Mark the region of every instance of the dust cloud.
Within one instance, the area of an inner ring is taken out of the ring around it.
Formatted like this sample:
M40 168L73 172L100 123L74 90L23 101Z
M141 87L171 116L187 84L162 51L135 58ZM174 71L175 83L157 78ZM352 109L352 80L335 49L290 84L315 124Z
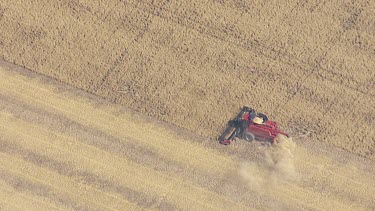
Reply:
M286 182L293 182L298 181L299 176L295 169L294 160L294 153L296 146L292 139L284 136L279 135L277 138L278 142L264 152L264 158L258 161L245 161L240 164L239 174L252 190L265 190L269 188L273 188L276 186Z

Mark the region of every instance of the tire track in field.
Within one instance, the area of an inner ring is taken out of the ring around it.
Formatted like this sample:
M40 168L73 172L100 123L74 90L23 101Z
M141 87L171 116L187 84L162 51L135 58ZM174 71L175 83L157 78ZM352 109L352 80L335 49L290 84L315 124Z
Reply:
M58 96L52 93L48 93L46 89L40 89L40 87L34 86L36 87L29 87L20 91L15 91L11 88L7 90L10 92L15 92L17 97L22 98L26 101L33 101L37 104L52 112L62 113L68 117L85 125L88 123L94 123L90 126L102 132L114 134L119 138L126 137L130 137L138 141L138 145L142 144L142 147L148 147L162 155L166 152L172 154L168 157L173 157L179 161L183 162L187 165L198 165L203 170L210 171L214 171L218 173L223 172L222 169L225 164L225 167L232 166L229 164L234 164L233 161L225 157L219 155L213 151L205 151L196 144L192 145L184 140L179 143L165 141L175 137L169 134L167 135L159 132L164 130L159 129L152 125L145 122L140 128L136 128L136 124L123 119L132 118L127 115L120 118L109 112L107 113L100 109L85 105L84 103L77 101L73 101L63 96ZM187 149L192 148L192 150L177 154L171 150L180 148L177 146L183 146ZM144 131L147 131L147 137L143 139L138 139L135 135L128 136L128 134L134 134L134 129L140 135L144 134ZM23 91L31 91L28 88L31 88L34 98L32 98L24 94ZM50 99L48 103L42 99L49 94ZM205 159L209 159L213 162L209 164L202 162ZM60 104L70 105L61 110ZM80 115L75 112L77 109L81 111ZM202 157L202 155L207 154L208 157ZM113 128L109 127L109 125L116 126ZM69 102L74 104L66 104ZM153 140L151 142L147 140Z
M90 172L84 171L76 168L66 163L55 160L48 157L23 148L19 145L14 144L4 141L0 143L1 148L0 152L23 159L27 162L31 163L44 169L48 169L66 177L73 178L78 182L94 187L99 190L116 194L121 196L128 201L134 204L141 205L138 207L149 208L156 203L162 208L170 209L172 210L177 208L165 202L157 202L157 197L148 194L143 192L138 192L129 188L116 184L112 181L103 178ZM72 204L72 208L78 210L84 209L88 210L90 208L81 207L75 202L71 200L57 198L64 204ZM46 187L42 186L42 188L35 188L45 190L43 196L55 198L53 192ZM32 187L32 183L28 183L23 186L26 187ZM23 182L20 178L17 183L21 183ZM30 192L33 192L31 188Z
M28 181L46 186L48 186L55 195L60 195L66 197L71 197L83 204L87 205L90 209L97 210L122 210L133 209L135 210L140 209L127 203L119 203L118 200L108 193L104 193L90 187L82 188L82 184L78 183L74 183L68 179L60 176L59 175L24 161L23 159L12 156L4 153L0 153L0 157L1 157L3 161L1 165L14 175L19 177L23 180ZM69 207L69 204L65 204L64 207ZM55 199L51 199L53 203ZM27 170L25 173L25 168Z
M225 198L218 195L212 197L208 195L213 193L208 191L204 191L204 189L197 187L196 188L194 184L189 184L189 188L188 189L194 190L193 194L188 198L196 196L195 195L196 191L204 193L209 198L205 199L203 198L207 198L203 195L202 194L199 198L191 199L193 200L198 204L204 205L205 206L209 205L210 209L216 209L209 204L205 205L206 204L201 204L200 200L207 200L209 201L215 198L215 200L218 199L222 198L221 200L227 204L232 204L230 205L235 207L240 205L239 204L235 205L236 204L233 204ZM30 124L22 126L23 125L19 122L18 119L14 126L19 125L17 126L21 126L17 131L18 133L23 134L29 134L34 132L32 131L38 131L37 134L38 134L42 137L47 140L57 140L61 138L56 138L52 136L48 137L47 131L44 132L40 131L32 125ZM29 148L36 147L39 149L43 148L43 146L47 146L49 142L46 142L38 146L37 142L39 142L38 139L32 139L32 137L28 135L28 136L21 139L29 139L33 140L31 146L28 146ZM59 153L67 147L62 146L62 147L57 148L55 153L48 153L54 155L56 156L54 157L59 157ZM182 191L182 190L181 181L179 182L176 181L177 184L181 184L181 185L177 185L176 189ZM146 184L151 184L150 181L152 182L152 179L148 179L144 178L147 180L142 182ZM30 145L27 141L22 141L21 145L25 146ZM129 177L137 177L137 175L133 175L130 173L131 174L126 174L128 178ZM61 166L60 164L52 162L53 166ZM177 192L173 192L172 194L173 196L177 196ZM23 152L19 155L25 154L29 154L27 152ZM135 178L129 178L130 181L134 181ZM145 177L141 175L140 174L138 178L143 178ZM8 131L12 128L8 128L7 133L12 133ZM158 189L162 190L164 188L160 187L156 189ZM78 154L80 152L75 150L77 155ZM160 177L157 175L153 175L157 178ZM100 165L104 168L104 163ZM175 179L169 178L173 181L177 180ZM47 148L50 150L52 146L51 146ZM73 177L70 174L66 176ZM75 159L79 160L80 156ZM105 163L110 163L110 160L106 160L109 161ZM111 155L111 157L115 158L115 156ZM141 183L137 182L137 183L137 186ZM75 158L74 160L73 160L69 162L74 162ZM169 187L171 185L165 184ZM124 174L125 177L121 177L123 178L127 178ZM9 125L13 125L10 122ZM15 137L11 139L15 140ZM83 147L82 150L86 150ZM62 173L59 170L58 173ZM187 188L188 187L184 185L186 189ZM147 190L143 188L143 191ZM39 159L33 159L36 160L41 160ZM151 176L153 173L150 172ZM72 156L70 155L65 155L68 156ZM180 199L183 196L181 195ZM103 157L100 159L104 159ZM113 163L110 165L114 165ZM105 184L103 185L107 185L109 184ZM121 169L125 170L124 168ZM181 188L177 187L180 186ZM176 202L176 200L173 201ZM45 166L40 166L43 167ZM202 176L204 175L199 175ZM187 181L183 182L184 183Z
M12 78L3 74L2 71L0 80L3 80L3 86L1 91L5 94L13 93L19 98L25 101L34 103L51 112L55 112L60 113L71 119L93 127L97 130L107 133L114 134L118 137L130 137L135 138L139 141L137 144L147 147L156 151L160 154L171 157L180 162L195 166L207 171L223 172L223 168L229 168L234 165L233 161L225 157L218 155L217 152L210 150L205 150L197 144L188 142L185 139L178 142L167 141L176 138L169 133L161 133L163 130L134 117L124 113L118 116L109 112L104 112L105 108L96 108L81 101L77 100L73 100L63 95L58 95L43 87L30 83L26 83L25 79ZM177 151L174 149L183 149L181 148L190 149L189 151ZM140 121L142 125L140 128L134 121ZM18 82L25 85L22 87L17 87ZM210 161L210 164L202 161ZM143 137L139 140L137 136Z
M59 206L63 206L69 209L82 210L88 210L88 207L84 206L83 206L67 197L56 194L52 189L45 185L40 184L30 181L26 180L23 178L19 177L4 170L0 170L0 180L4 181L5 182L9 185L13 187L16 191L20 192L24 192L31 193L40 197L47 198L49 198L51 202L57 202ZM4 150L4 146L1 142L1 152L2 154Z
M158 160L160 165L152 166L156 170L172 171L172 172L176 173L189 166L180 166L184 164L175 162L170 159L166 159L155 152L146 148L137 146L137 140L130 137L124 137L120 139L96 130L88 126L83 125L73 120L67 118L61 115L55 114L31 105L12 97L0 94L0 100L2 101L2 105L0 105L0 109L18 118L28 122L42 126L47 126L51 130L71 136L77 137L79 141L96 147L118 155L126 157L132 161L140 164L142 163L148 165L154 160Z
M0 181L0 192L3 194L0 194L0 209L3 210L26 210L24 209L33 210L52 210L50 209L57 210L62 210L62 208L57 207L56 203L50 202L46 202L43 198L35 199L39 197L33 195L32 197L27 195L25 193L18 191L12 187L12 186L1 180Z
M223 197L201 188L188 181L181 181L180 179L171 177L157 172L151 171L139 165L133 164L124 159L120 159L111 154L105 155L103 151L100 159L94 160L96 155L98 155L101 151L94 149L96 151L90 152L85 146L81 146L77 143L70 147L68 143L76 142L73 140L66 140L62 137L58 136L50 135L47 130L43 131L36 128L29 124L24 125L19 121L14 125L17 125L23 128L13 132L12 129L3 127L8 133L13 133L17 132L22 137L18 140L23 147L34 148L42 153L47 153L46 156L53 156L58 157L62 160L66 160L70 157L69 163L86 163L79 168L86 168L88 169L85 171L96 171L97 168L112 172L116 172L119 176L117 182L122 179L123 180L122 185L127 185L128 187L135 188L143 192L151 192L155 194L165 192L170 185L174 185L178 191L167 190L173 194L174 202L184 199L183 193L189 190L194 190L193 194L190 195L188 200L194 201L195 203L215 209L214 203L205 203L204 199L209 201L220 199L227 204L233 204L230 206L236 206ZM44 139L37 137L29 136L34 130ZM82 178L82 174L76 175L75 174L71 175L69 173L68 177L72 177L78 179ZM106 184L102 185L98 185L94 182L94 187L105 187ZM47 150L40 151L43 147L50 145ZM61 166L55 162L55 165L48 165L48 167ZM48 140L57 140L50 143L42 140ZM30 144L26 139L26 138L34 141ZM13 141L18 138L10 137ZM102 174L102 170L98 170L98 173ZM150 189L145 186L153 187ZM61 139L60 143L56 142ZM89 181L93 179L92 178L87 180ZM42 168L45 166L39 166ZM20 153L21 155L25 153ZM83 173L84 175L88 173Z
M168 172L168 175L182 177L195 183L208 190L216 192L219 194L224 194L217 189L222 185L217 182L218 180L222 183L226 181L212 174L208 175L202 172L189 168L182 166L178 166L178 164L174 164L171 159L167 165L171 164L176 166L169 167L167 166L162 169L153 167L154 165L158 166L160 159L157 157L146 160L138 160L137 164L147 166L150 168L164 172ZM24 126L27 127L34 128L29 131L24 130L20 129L17 131L23 131L24 134L28 134L32 131L39 131L30 121L29 126ZM65 170L65 171L57 169L57 173L65 172L69 172L73 170ZM128 158L128 155L124 156L124 154L120 154L116 154L124 158ZM184 169L189 169L190 174L185 176L186 170ZM62 166L57 161L55 165L51 166ZM28 111L33 110L26 107L23 107L23 109L27 109ZM102 182L98 182L104 186L109 186L111 185L106 185ZM109 153L114 153L114 151L110 149ZM20 115L17 115L17 119L20 119ZM78 133L78 134L83 132L73 132L74 134ZM30 154L28 153L24 152L20 154ZM18 105L22 105L21 103L17 103ZM52 137L49 139L57 139ZM37 133L42 134L42 131ZM97 147L96 144L92 146ZM172 169L177 169L177 173L175 170ZM12 116L15 113L11 113ZM34 121L38 123L38 120ZM150 161L152 163L146 163ZM66 176L71 176L70 174ZM48 124L49 126L52 124ZM45 158L41 160L45 160ZM144 155L147 156L147 154ZM110 141L112 140L107 140ZM41 159L36 159L39 160Z
M117 156L124 157L135 163L146 166L154 170L164 172L170 175L181 177L187 180L190 180L204 188L224 195L227 193L220 191L220 187L225 180L222 180L220 175L213 174L208 172L203 172L196 169L170 159L167 160L162 157L158 156L158 154L146 148L140 147L135 144L138 141L127 137L122 139L118 139L107 134L102 133L91 128L80 124L74 121L67 119L63 116L51 113L18 100L17 99L0 94L0 100L3 102L0 105L0 110L14 116L18 119L43 127L48 125L48 129L66 135L74 134L74 137L80 142L105 150L110 153L116 154ZM190 173L189 175L184 174L186 169L189 169ZM231 197L231 195L227 195L227 197Z

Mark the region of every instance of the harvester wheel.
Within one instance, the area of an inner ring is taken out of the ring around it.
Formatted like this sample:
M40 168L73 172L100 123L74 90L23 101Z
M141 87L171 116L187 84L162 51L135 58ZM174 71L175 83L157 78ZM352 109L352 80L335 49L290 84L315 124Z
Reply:
M253 134L249 132L244 132L242 135L242 139L243 139L250 142L251 141L255 140L255 138L254 134Z

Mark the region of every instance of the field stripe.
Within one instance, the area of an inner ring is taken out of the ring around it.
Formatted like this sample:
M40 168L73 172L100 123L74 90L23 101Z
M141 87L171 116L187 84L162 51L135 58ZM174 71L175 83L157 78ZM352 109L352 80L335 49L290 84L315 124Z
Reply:
M214 210L220 204L224 206L229 203L233 207L239 206L239 210L241 205L229 201L225 197L196 186L192 183L164 175L139 165L132 163L125 159L103 151L91 146L79 143L75 140L47 130L43 128L39 128L21 121L7 121L1 113L0 118L3 122L8 122L7 127L0 126L3 130L8 132L2 135L15 133L19 133L18 135L25 136L18 140L23 147L34 148L40 153L47 153L46 156L51 156L58 157L70 163L75 161L82 164L82 169L86 169L90 172L97 172L101 174L111 173L112 177L119 179L116 181L126 181L126 185L133 189L143 192L152 192L155 194L167 193L174 203L176 203L186 200L186 195L190 195L187 201L191 204L197 203ZM99 153L101 156L101 163L96 158ZM39 138L28 135L36 133ZM43 146L48 146L48 148L43 149ZM173 189L169 189L166 187L173 187ZM17 127L17 130L12 129Z
M272 194L275 198L279 198L284 200L284 201L294 205L300 205L303 207L307 207L311 209L324 210L353 210L353 205L350 201L342 200L336 196L323 195L318 192L308 190L301 187L295 186L291 186L288 184L283 184L279 186L274 186L274 189L270 189L264 192L266 194ZM356 204L355 209L358 210L367 210L367 208L360 204Z
M82 183L73 182L71 178L56 173L45 168L41 167L23 159L22 157L18 157L1 152L0 153L0 157L3 157L4 161L2 163L9 172L31 182L48 186L51 190L49 197L53 197L55 195L59 197L71 197L76 200L74 203L78 202L85 206L89 206L90 209L111 210L139 210L139 207L113 194L107 193ZM25 169L27 170L27 174L25 174ZM83 209L81 208L73 208L76 209ZM91 206L95 205L95 207Z
M13 92L18 98L22 98L27 102L33 102L44 107L47 111L53 108L57 111L61 112L68 117L85 125L89 124L99 130L120 138L129 136L139 141L138 143L142 146L150 148L165 156L169 156L180 162L195 166L207 171L223 172L222 168L227 169L234 165L233 161L218 154L212 150L204 149L201 145L181 139L170 141L177 138L164 129L160 129L150 124L146 123L141 124L133 117L124 113L119 116L113 114L96 108L81 100L73 100L60 94L60 96L47 89L43 84L39 84L34 81L28 82L26 78L17 78L6 75L3 70L0 74L0 80L2 84L2 91L5 91L5 95Z
M367 172L358 171L360 170L349 163L338 165L337 162L325 156L310 154L306 149L298 147L295 155L299 159L296 159L296 165L304 169L304 173L313 174L322 174L322 172L328 174L327 177L330 182L330 185L337 187L342 187L344 184L347 188L341 190L345 192L348 188L358 194L367 194L362 196L365 198L370 198L369 196L375 197L374 177L370 177ZM324 166L324 168L321 167Z
M208 174L176 162L169 158L171 160L164 160L155 154L146 149L141 148L136 145L132 146L119 144L119 141L105 134L99 134L94 130L72 122L62 116L56 115L29 105L21 101L15 100L13 98L5 97L0 94L0 100L3 104L0 104L0 110L3 109L3 114L6 116L14 115L19 120L25 121L32 125L29 127L36 127L35 131L37 131L41 128L45 128L49 133L53 131L64 136L72 137L74 140L108 152L127 159L132 162L148 167L157 171L161 171L166 174L172 177L179 177L183 181L187 180L195 184L195 186L200 186L214 192L218 192L217 186L222 178L212 173ZM134 193L132 198L134 198L141 193ZM185 169L189 169L189 174L185 172ZM96 140L97 136L100 136L100 140ZM234 198L230 194L228 198ZM123 142L128 140L123 139ZM15 138L8 138L11 140ZM142 159L143 157L147 159ZM109 188L113 190L114 188Z
M33 210L37 211L44 210L64 210L53 203L51 202L46 202L46 201L34 195L30 196L24 193L17 191L13 188L4 182L5 181L0 180L0 209L3 210Z

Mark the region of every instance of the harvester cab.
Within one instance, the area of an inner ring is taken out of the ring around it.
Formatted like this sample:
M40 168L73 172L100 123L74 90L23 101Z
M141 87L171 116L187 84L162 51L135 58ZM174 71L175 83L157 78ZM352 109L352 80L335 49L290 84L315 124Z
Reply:
M266 115L261 113L257 113L254 109L244 106L239 113L233 120L229 121L227 126L223 133L219 136L218 140L220 144L227 145L231 144L236 137L240 138L247 141L251 141L255 140L273 143L275 142L275 139L278 134L282 134L288 137L288 134L279 130L276 122L270 121Z

